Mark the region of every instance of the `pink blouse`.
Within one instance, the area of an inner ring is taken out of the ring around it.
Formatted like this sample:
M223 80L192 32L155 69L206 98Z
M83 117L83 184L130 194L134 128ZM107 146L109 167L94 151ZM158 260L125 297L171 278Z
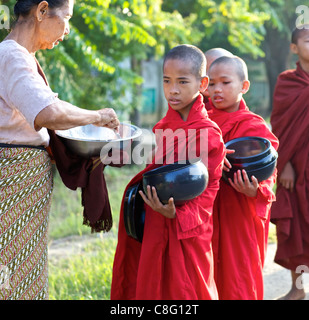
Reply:
M57 101L58 95L51 90L46 84L38 72L37 65L33 56L23 47L13 40L6 40L0 43L0 143L31 145L37 146L41 145L48 146L49 142L49 136L46 128L36 131L34 127L34 121L36 117L41 110Z

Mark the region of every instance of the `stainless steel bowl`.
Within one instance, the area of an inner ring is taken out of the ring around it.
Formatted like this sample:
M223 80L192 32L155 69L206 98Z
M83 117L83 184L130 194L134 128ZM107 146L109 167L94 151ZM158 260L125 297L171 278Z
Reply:
M123 150L129 148L133 140L138 138L142 133L141 129L131 124L121 123L119 127L119 132L117 133L111 129L103 127L99 127L92 125L81 126L66 130L56 130L56 134L62 139L64 143L71 152L84 158L99 157L103 148L113 149L114 148Z

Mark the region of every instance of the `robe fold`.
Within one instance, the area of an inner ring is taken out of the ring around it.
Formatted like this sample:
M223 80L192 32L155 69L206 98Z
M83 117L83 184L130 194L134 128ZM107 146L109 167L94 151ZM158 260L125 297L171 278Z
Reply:
M295 171L296 175L295 187L292 193L278 183L276 194L277 201L272 208L271 215L271 221L276 224L278 246L275 258L275 262L288 269L295 271L298 266L303 265L309 266L309 74L302 69L298 62L296 70L288 70L280 74L275 88L271 121L273 131L279 139L280 143L278 151L278 177L280 177L282 171L288 161L290 161Z
M263 283L262 270L266 253L270 213L270 208L275 197L272 190L276 177L276 171L268 180L260 182L256 197L250 197L238 192L221 178L220 189L216 197L213 214L214 220L214 231L213 242L215 261L215 277L220 300L250 300L263 299ZM231 113L213 107L208 116L216 122L222 131L223 139L225 143L230 140L246 136L257 136L269 139L274 148L278 149L278 139L272 134L263 118L249 111L244 100L242 100L238 111Z
M205 191L199 196L181 205L176 207L176 219L168 219L145 204L146 211L143 241L140 243L126 234L123 218L124 197L122 201L119 223L118 240L114 261L111 291L111 299L126 300L134 299L159 300L218 299L213 273L213 256L211 244L212 232L212 210L215 197L219 187L219 181L222 174L222 167L225 151L220 129L209 119L200 94L190 111L187 121L183 121L178 112L173 110L170 106L165 117L154 126L153 130L156 136L157 150L152 163L134 177L127 186L124 195L129 187L141 181L143 173L160 166L198 156L208 168L209 174L209 182Z

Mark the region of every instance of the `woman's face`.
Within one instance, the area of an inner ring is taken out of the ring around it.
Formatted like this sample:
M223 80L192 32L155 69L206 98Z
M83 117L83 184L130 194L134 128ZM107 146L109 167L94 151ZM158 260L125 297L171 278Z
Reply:
M42 13L41 20L38 24L38 40L40 49L51 49L58 45L60 41L63 41L65 35L68 35L70 31L69 25L69 21L73 14L74 0L67 0L62 7L54 9L47 8L47 10L41 9L41 15Z

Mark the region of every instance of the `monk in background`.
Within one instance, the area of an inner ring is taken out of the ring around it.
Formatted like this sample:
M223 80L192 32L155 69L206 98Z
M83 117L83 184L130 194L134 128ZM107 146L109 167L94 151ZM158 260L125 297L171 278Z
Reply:
M275 198L273 189L276 177L276 171L269 179L260 182L252 176L250 181L245 170L239 170L234 175L233 180L229 179L229 184L221 178L219 191L215 200L213 212L214 224L213 246L215 262L215 278L220 300L262 300L264 292L263 277L263 268L266 254L271 205ZM247 67L244 61L238 57L221 57L213 62L209 70L209 89L211 109L208 114L211 120L217 123L222 132L224 143L234 139L249 136L258 136L268 139L274 148L278 148L278 139L272 134L263 118L250 111L242 97L249 89L250 85ZM229 170L232 166L225 161L225 170Z
M217 59L223 56L232 57L234 56L231 52L223 48L214 48L207 50L205 53L205 55L207 62L206 74L208 75L209 69L213 62Z
M272 207L271 220L276 226L278 247L275 257L275 262L287 269L291 270L292 282L292 287L289 293L280 299L291 300L297 300L305 298L305 290L297 286L297 281L301 280L301 272L308 271L309 265L309 137L309 25L304 25L295 29L292 34L291 51L298 56L299 60L295 70L287 70L279 75L274 93L273 108L271 116L271 123L273 131L280 140L278 164L278 184L276 194L277 200Z
M223 48L213 48L208 50L204 53L207 61L206 73L208 76L209 69L212 63L217 59L224 56L231 57L235 56L229 51ZM208 111L210 110L211 105L209 102L209 96L208 87L203 93L205 106Z

